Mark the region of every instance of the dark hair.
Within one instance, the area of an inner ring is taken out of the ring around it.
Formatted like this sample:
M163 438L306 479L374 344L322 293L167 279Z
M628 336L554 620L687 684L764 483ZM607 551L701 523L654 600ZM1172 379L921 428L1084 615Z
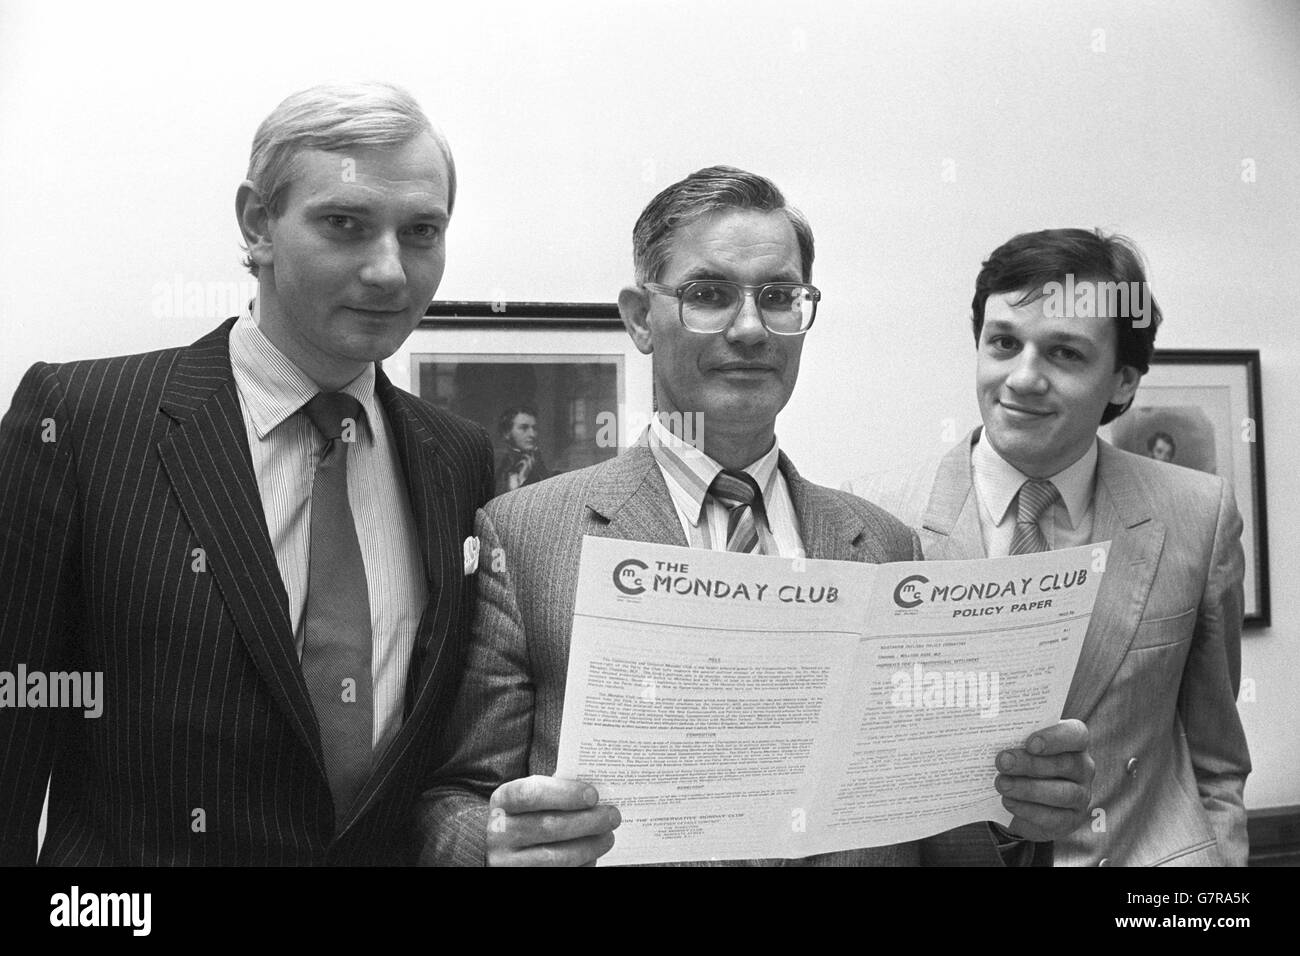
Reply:
M1163 316L1148 287L1141 254L1133 242L1122 236L1068 227L1020 234L1000 246L982 264L972 302L972 318L975 341L978 348L984 319L985 302L990 295L1017 292L1024 293L1014 305L1021 306L1051 294L1051 288L1083 281L1114 283L1109 289L1117 336L1116 369L1129 365L1144 375L1149 369L1156 332ZM1130 402L1122 406L1108 403L1100 422L1106 424L1128 409ZM1133 287L1140 291L1134 297L1128 293Z
M1176 445L1172 436L1165 432L1161 431L1155 431L1149 438L1147 442L1147 451L1154 452L1156 442L1163 440L1170 448L1171 454L1176 453Z
M729 166L717 165L698 170L682 180L667 187L654 197L638 217L633 230L633 247L636 281L640 284L650 281L658 281L671 254L672 240L678 230L710 214L729 209L750 209L784 212L794 228L800 252L802 281L810 282L814 253L813 234L808 221L798 210L788 205L779 189L765 177Z
M518 404L507 407L499 416L497 422L497 432L500 437L505 438L513 427L516 416L522 413L529 415L536 420L538 416L534 408L528 405Z

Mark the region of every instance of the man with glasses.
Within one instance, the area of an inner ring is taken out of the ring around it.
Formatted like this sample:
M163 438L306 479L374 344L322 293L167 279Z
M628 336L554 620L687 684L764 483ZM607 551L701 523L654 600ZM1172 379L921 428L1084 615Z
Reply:
M579 865L593 862L612 846L620 814L584 782L554 778L580 551L584 535L783 556L878 562L919 558L916 537L875 505L803 480L775 441L775 420L795 388L804 336L813 325L820 293L810 283L814 239L806 221L766 178L720 165L699 171L662 191L644 210L633 231L636 284L621 290L618 308L637 349L652 356L657 417L638 444L616 459L496 498L477 517L480 542L479 605L463 683L449 730L456 737L455 752L423 799L421 862L474 865ZM1068 832L1084 820L1092 773L1084 725L1074 720L1035 733L1029 747L999 754L999 784L1019 837L1042 841ZM1026 863L1037 847L982 824L953 830L932 840L809 857L804 864Z

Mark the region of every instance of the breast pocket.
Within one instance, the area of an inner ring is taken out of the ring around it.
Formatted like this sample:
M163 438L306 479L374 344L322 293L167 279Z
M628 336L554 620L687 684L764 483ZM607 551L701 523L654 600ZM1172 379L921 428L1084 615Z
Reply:
M1156 615L1143 616L1139 624L1132 648L1152 648L1176 644L1190 640L1194 631L1196 608L1192 607L1175 614L1163 614L1157 610Z

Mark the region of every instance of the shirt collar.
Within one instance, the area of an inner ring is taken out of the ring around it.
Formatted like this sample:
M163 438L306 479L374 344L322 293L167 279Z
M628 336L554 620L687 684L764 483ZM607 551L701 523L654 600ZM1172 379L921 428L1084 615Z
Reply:
M232 372L245 407L260 440L266 440L269 434L321 391L314 381L272 343L259 328L257 302L255 298L245 307L231 330L229 342ZM375 392L375 365L369 362L363 371L341 390L357 399L366 411L366 423L361 430L368 441L373 441L373 423L380 412Z
M688 517L692 526L699 526L708 489L723 466L690 443L684 442L663 425L658 414L653 414L648 431L648 444L665 477L669 492L678 511ZM769 501L775 489L779 459L779 443L775 438L770 451L742 469L753 478L762 491L764 502Z
M973 476L981 505L994 525L1001 525L1021 486L1029 477L1002 458L982 434L972 451L971 460ZM1095 438L1085 454L1072 464L1048 479L1056 486L1065 509L1070 528L1077 528L1088 509L1093 496L1098 455L1098 444Z

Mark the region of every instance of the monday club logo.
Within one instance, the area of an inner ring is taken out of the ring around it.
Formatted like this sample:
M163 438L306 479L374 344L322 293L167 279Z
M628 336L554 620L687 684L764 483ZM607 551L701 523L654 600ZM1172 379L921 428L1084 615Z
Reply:
M898 607L905 609L912 609L922 604L924 599L922 595L921 585L929 583L929 579L922 575L917 574L906 577L900 580L893 592L893 600Z
M716 601L793 604L800 605L827 605L836 603L841 595L836 585L807 583L795 584L717 576L695 573L688 562L655 560L652 565L635 558L626 558L613 567L612 584L622 595L632 596L651 595L676 598L706 598Z
M635 596L644 593L646 589L641 575L649 569L647 564L635 558L630 558L620 562L613 570L613 584L622 593Z

